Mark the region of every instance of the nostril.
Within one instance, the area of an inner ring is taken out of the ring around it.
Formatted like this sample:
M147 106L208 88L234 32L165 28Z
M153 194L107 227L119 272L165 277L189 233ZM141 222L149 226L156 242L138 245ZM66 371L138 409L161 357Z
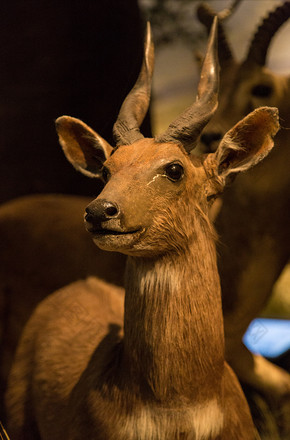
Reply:
M88 222L92 223L93 221L93 216L92 214L87 212L85 215L85 220Z
M84 218L86 222L90 223L94 223L94 214L90 207L87 207L85 210L85 214Z
M114 205L108 204L105 209L105 214L109 217L113 217L117 215L118 211L117 207Z

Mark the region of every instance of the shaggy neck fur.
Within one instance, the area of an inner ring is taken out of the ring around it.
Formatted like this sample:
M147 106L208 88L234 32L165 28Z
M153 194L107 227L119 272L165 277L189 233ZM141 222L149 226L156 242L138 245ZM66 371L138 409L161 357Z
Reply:
M172 402L182 404L206 401L221 394L221 380L224 362L224 348L222 316L219 281L216 263L215 245L209 225L201 218L199 222L195 219L194 233L190 239L188 248L177 252L167 253L155 259L129 257L127 266L124 335L124 359L132 375L147 385L154 400L168 405Z

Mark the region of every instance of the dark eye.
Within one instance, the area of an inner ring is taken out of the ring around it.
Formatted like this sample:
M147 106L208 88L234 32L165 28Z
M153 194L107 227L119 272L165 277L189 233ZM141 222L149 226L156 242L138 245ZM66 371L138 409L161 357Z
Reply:
M270 85L266 85L260 84L261 85L257 85L252 88L251 93L253 96L265 98L270 96L272 93L272 88Z
M110 173L108 169L105 167L103 167L102 170L102 178L105 184L106 183L107 183L110 177Z
M169 165L168 165L165 170L166 176L171 180L176 182L177 181L181 180L184 174L184 170L182 166L178 163L173 163Z

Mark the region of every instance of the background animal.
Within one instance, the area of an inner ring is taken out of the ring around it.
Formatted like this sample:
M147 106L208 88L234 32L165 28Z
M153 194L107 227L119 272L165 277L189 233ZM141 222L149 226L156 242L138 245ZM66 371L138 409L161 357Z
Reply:
M123 275L125 264L125 256L111 252L104 252L94 246L83 226L83 215L85 207L91 199L80 196L47 194L48 195L33 195L7 202L0 207L0 231L1 241L0 264L0 290L1 330L0 334L1 368L1 420L4 420L2 400L15 349L24 325L28 319L32 311L40 301L53 291L75 280L83 279L90 275L94 275L118 285L123 285Z
M286 439L290 434L289 408L290 404L290 375L262 357L251 354L242 343L242 337L252 319L258 316L270 296L275 283L289 259L290 239L290 177L288 164L290 159L290 137L289 133L290 121L290 79L288 75L278 75L268 69L266 63L268 49L274 35L290 16L290 2L286 1L267 16L255 33L244 61L238 62L233 55L222 25L219 29L219 50L221 66L221 77L220 104L217 112L202 134L200 147L204 151L214 151L220 139L230 126L236 122L250 110L265 105L276 105L279 109L282 128L276 139L276 147L266 160L248 173L238 177L233 184L223 195L223 202L215 223L220 239L218 265L221 278L225 324L227 358L241 380L259 390L265 395L278 412L284 414L282 427ZM204 3L198 10L200 20L209 27L214 14Z
M252 113L227 133L216 152L202 160L189 155L201 131L212 115L217 105L217 60L215 48L215 32L211 34L200 82L197 102L169 126L168 130L154 139L142 138L139 128L149 104L153 57L148 31L143 67L136 84L122 105L114 130L117 145L114 151L108 143L80 120L65 116L57 120L58 134L67 158L86 175L102 175L106 183L104 190L86 209L86 225L96 244L106 250L116 250L129 255L127 266L124 325L124 335L120 334L123 308L121 291L96 279L79 282L53 295L40 305L26 328L12 372L8 397L11 430L15 439L24 437L29 430L29 437L62 438L98 437L103 438L198 438L254 438L254 429L246 402L235 377L224 361L222 311L215 252L214 234L208 218L208 210L212 199L222 188L231 174L247 169L265 156L273 146L273 137L279 128L277 110L266 107ZM70 305L77 300L85 310L76 326L70 318Z

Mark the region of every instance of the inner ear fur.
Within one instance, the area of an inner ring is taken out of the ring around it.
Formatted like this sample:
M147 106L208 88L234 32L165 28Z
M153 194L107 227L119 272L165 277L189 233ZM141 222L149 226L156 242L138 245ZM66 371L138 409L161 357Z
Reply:
M217 169L218 176L225 179L233 173L238 173L246 170L257 164L270 152L274 145L273 139L280 127L278 109L269 107L261 107L256 109L244 118L225 134L216 152L213 153Z
M110 155L112 153L113 149L105 140L86 124L80 120L69 116L62 116L57 119L55 123L57 132L59 137L59 141L66 157L74 167L88 177L101 178L101 170L105 161Z

